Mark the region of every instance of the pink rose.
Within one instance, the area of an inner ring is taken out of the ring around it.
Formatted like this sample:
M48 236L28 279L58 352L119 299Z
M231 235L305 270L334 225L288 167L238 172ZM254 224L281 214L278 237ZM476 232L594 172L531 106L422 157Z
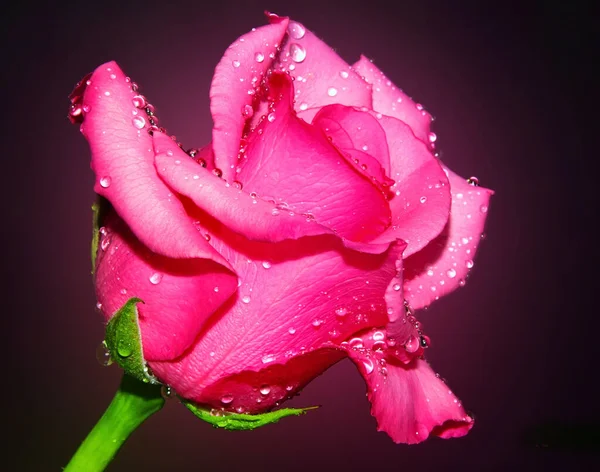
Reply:
M210 93L214 141L200 151L186 151L160 127L153 108L115 62L102 65L80 83L72 95L71 116L90 143L96 192L112 204L103 218L95 270L95 283L99 305L106 321L133 296L145 301L138 305L144 357L156 376L183 397L205 407L250 413L265 412L291 396L333 364L347 356L356 364L368 387L368 395L379 427L397 442L417 443L432 434L446 438L465 435L474 422L422 356L429 342L414 312L464 284L482 233L491 192L452 173L435 157L430 115L393 84L364 56L351 67L301 24L269 14L270 23L239 38L228 49L215 70Z

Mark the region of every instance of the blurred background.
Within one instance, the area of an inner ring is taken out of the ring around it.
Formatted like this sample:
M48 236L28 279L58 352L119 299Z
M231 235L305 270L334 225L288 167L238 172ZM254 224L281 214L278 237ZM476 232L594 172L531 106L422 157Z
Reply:
M87 143L67 118L68 96L77 81L105 61L116 60L157 108L162 124L188 147L199 147L210 141L209 87L214 67L229 44L253 27L265 24L264 9L302 21L351 64L363 53L436 117L433 127L444 162L463 176L477 175L481 184L495 190L483 243L467 285L419 314L433 342L427 358L477 419L468 437L451 440L431 439L417 446L397 445L376 430L360 375L348 361L341 362L309 385L290 405L324 405L317 411L251 432L221 432L195 418L183 406L171 401L130 438L108 471L434 470L499 471L511 467L553 470L589 469L599 462L600 393L595 386L598 324L596 302L598 252L594 224L598 214L596 159L592 145L598 118L592 96L593 31L591 3L569 2L544 7L541 2L347 1L221 1L213 2L48 2L41 5L20 1L2 14L1 45L3 121L2 158L2 257L4 378L2 430L9 436L1 461L11 471L60 471L107 406L121 380L118 367L101 368L94 353L103 336L103 324L95 309L89 255L93 177Z

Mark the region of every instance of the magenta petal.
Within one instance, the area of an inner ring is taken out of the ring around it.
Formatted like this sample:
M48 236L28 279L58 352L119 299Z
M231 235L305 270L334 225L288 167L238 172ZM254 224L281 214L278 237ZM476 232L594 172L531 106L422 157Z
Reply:
M159 133L155 137L156 157L156 164L158 172L171 188L180 194L189 198L199 207L226 225L232 230L241 234L250 239L265 241L280 241L286 239L295 239L305 236L330 233L332 231L301 215L279 210L274 204L252 197L246 192L240 189L241 185L235 181L232 185L218 177L211 171L202 167L181 150L173 140Z
M409 126L394 117L382 116L379 122L385 132L390 153L391 169L390 177L397 183L389 189L394 195L389 203L392 214L392 224L388 230L371 242L380 243L400 238L408 244L403 257L407 257L423 248L441 232L448 221L451 200L449 180L438 160L433 156L424 143L415 137Z
M291 21L288 28L288 33L275 67L288 72L295 78L295 108L300 111L315 107L320 107L330 104L339 104L343 105L372 108L371 87L342 59L326 44L305 27L299 23Z
M390 171L390 159L385 132L376 119L367 112L359 111L354 108L340 105L329 105L322 108L312 120L312 125L321 129L354 167L381 187L388 187L395 183L386 176Z
M95 191L108 199L139 240L154 252L167 256L179 258L204 257L223 262L192 227L182 205L178 200L169 198L170 191L158 176L154 164L154 151L151 137L148 133L149 123L145 111L136 108L133 102L135 95L130 83L116 63L110 61L95 70L85 91L83 99L83 108L86 112L82 127L84 136L88 139L92 153L92 167L96 175Z
M425 111L421 105L416 103L400 89L393 85L391 81L370 61L366 57L362 56L352 67L369 83L373 85L373 109L378 112L397 118L408 124L418 138L427 143L430 143L430 131L431 115Z
M404 284L405 296L414 310L428 306L431 302L465 284L466 277L473 266L473 262L477 248L482 237L484 226L488 211L489 201L493 191L482 187L470 185L461 177L446 169L452 193L452 201L449 222L441 234L420 251L405 259Z
M99 246L95 282L99 305L106 321L131 298L136 296L145 302L138 305L144 355L147 360L170 360L182 354L194 341L197 335L208 319L237 288L237 277L218 263L205 259L172 259L152 253L135 238L121 219L114 215L105 219Z
M247 371L258 372L276 365L285 364L292 358L329 346L334 347L357 332L376 326L383 326L387 322L386 289L396 274L396 263L400 256L401 245L392 245L388 251L378 255L364 254L344 248L338 238L329 235L317 236L274 243L252 242L223 228L212 233L211 243L228 258L239 277L240 283L237 296L220 310L210 328L202 333L195 344L185 356L172 362L150 364L156 374L184 397L234 410L237 406L254 412L255 403L245 404L249 391L244 387L228 392L222 391L223 379ZM221 404L220 398L207 398L205 389L214 384L220 385L216 390L221 394L240 393L241 399ZM284 377L277 390L271 383L273 389L287 396L286 385L291 379ZM283 397L269 396L269 401L262 404L266 408ZM294 388L303 381L303 377L295 380Z
M465 411L460 402L446 385L433 371L425 360L415 359L408 365L389 359L384 364L382 355L367 356L360 350L349 349L349 355L362 373L368 388L368 397L372 405L371 413L376 418L379 431L384 431L397 443L413 444L422 442L431 435L447 438L465 436L472 427L475 422Z
M255 87L259 85L263 75L270 67L274 56L283 39L288 23L287 18L280 18L276 22L256 29L241 37L228 48L215 70L210 92L211 105L210 107L214 123L213 132L213 148L216 166L222 170L225 180L234 180L234 166L237 160L242 132L245 125L244 107L251 107Z
M268 83L270 94L274 97L280 97L278 102L274 103L271 116L249 135L245 161L238 177L248 192L255 192L264 199L270 199L296 213L307 215L323 225L336 231L339 236L356 241L367 241L378 235L389 225L390 212L386 198L372 181L356 171L327 139L321 130L297 118L291 106L292 82L286 74L272 73Z

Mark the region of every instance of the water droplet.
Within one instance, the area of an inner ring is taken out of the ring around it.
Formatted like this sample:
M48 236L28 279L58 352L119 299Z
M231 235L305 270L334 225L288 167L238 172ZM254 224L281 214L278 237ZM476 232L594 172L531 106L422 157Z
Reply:
M292 43L289 49L290 55L293 61L297 63L300 63L305 60L306 56L306 49L302 46L298 44L294 43Z
M117 352L120 357L126 358L132 355L133 351L133 347L131 343L127 340L123 339L120 339L117 345Z
M452 268L447 271L447 275L449 278L453 278L456 277L457 274L455 269Z
M279 209L275 208L273 208L271 212L273 216L276 216L280 214L280 213Z
M344 317L348 312L347 308L343 307L340 307L335 310L335 314L340 317Z
M247 104L242 107L242 115L247 118L249 118L253 116L254 112L253 108L251 105Z
M466 266L469 270L470 269L474 266L474 264L473 260L467 260L466 262Z
M420 344L420 340L418 339L413 335L412 334L406 342L404 346L407 352L412 353L416 352L419 348Z
M364 346L362 338L357 337L350 339L348 342L349 346L352 348L360 349L364 347Z
M233 60L232 63L233 67L238 68L240 65L240 61L238 60Z
M145 108L147 104L146 98L142 95L135 95L132 100L133 105L137 108L142 109L140 108Z
M221 397L221 402L226 405L231 403L233 400L233 396L229 394L227 394Z
M267 261L264 261L262 264L263 268L268 269L272 268L271 267L271 263Z
M161 388L161 395L165 400L169 400L175 398L176 396L174 389L167 385L162 385Z
M459 286L462 287L464 287L466 283L467 282L463 279L462 278L459 282Z
M365 370L366 374L370 374L372 373L374 369L374 365L373 361L369 358L366 358L361 361Z
M288 332L291 336L292 335L296 333L296 329L292 327L291 326L288 330Z
M345 79L349 77L349 75L348 71L342 70L343 71L339 71L341 72L339 73L341 77Z
M420 203L425 203L427 201L427 197L426 196L422 196L421 198L420 196Z
M127 290L124 288L123 287L120 291L120 294L125 295L127 294Z
M233 181L232 183L233 187L239 190L241 190L243 186L241 182L237 181Z
M302 24L293 21L289 23L288 30L289 34L292 38L297 40L301 39L305 36L306 30Z
M111 182L111 178L108 176L103 176L99 181L101 187L103 188L107 188L110 186Z
M108 97L109 95L110 97L110 91L106 91L105 90L104 95Z
M250 303L251 300L250 296L246 295L242 297L241 301L246 304Z
M142 116L137 115L133 117L132 122L134 126L137 129L141 129L145 127L146 121Z
M433 269L429 268L431 269L428 269L426 273L427 273L428 277L429 275L430 277L434 275L434 273Z
M430 132L428 136L430 143L434 143L436 141L437 137L436 133Z
M385 334L381 331L375 331L372 336L372 339L375 341L380 341L384 340L385 336Z
M271 362L275 361L276 357L274 356L276 355L271 354L263 356L261 360L263 364L271 363Z
M332 87L329 87L327 91L328 96L332 97L336 96L338 92L336 88Z
M268 114L267 118L270 123L274 122L276 118L276 116L274 112L272 112Z
M312 321L312 326L316 328L319 328L323 322L322 320L316 319Z
M489 208L485 205L481 205L480 208L481 213L487 213L488 209Z
M104 367L108 366L112 364L112 360L110 355L110 351L109 351L105 341L103 341L98 347L96 351L96 358L99 363Z
M106 251L110 245L111 241L111 237L109 234L105 234L102 238L100 245L102 251Z
M308 108L308 104L304 102L299 105L299 109L302 111L306 110Z
M153 284L156 285L160 283L163 277L163 274L157 272L155 273L154 273L149 277L149 281Z
M394 284L393 286L393 290L398 291L401 289L401 285L399 284Z
M257 52L255 55L255 61L259 63L262 63L264 60L265 56L261 52Z
M221 169L216 168L212 170L212 173L216 176L220 178L222 176L222 172Z
M260 390L261 395L266 396L271 392L271 388L267 385L263 385L262 387L261 385L259 392Z
M472 176L468 178L467 181L468 184L473 186L477 186L479 185L479 181L477 177L473 176Z

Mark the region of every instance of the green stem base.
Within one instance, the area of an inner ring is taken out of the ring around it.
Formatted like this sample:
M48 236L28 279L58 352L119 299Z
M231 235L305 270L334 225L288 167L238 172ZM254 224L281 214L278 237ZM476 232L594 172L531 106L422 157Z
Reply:
M161 409L165 401L161 395L160 385L146 384L124 373L120 386L108 408L80 446L65 468L64 472L99 472L105 469L131 434L150 416Z

